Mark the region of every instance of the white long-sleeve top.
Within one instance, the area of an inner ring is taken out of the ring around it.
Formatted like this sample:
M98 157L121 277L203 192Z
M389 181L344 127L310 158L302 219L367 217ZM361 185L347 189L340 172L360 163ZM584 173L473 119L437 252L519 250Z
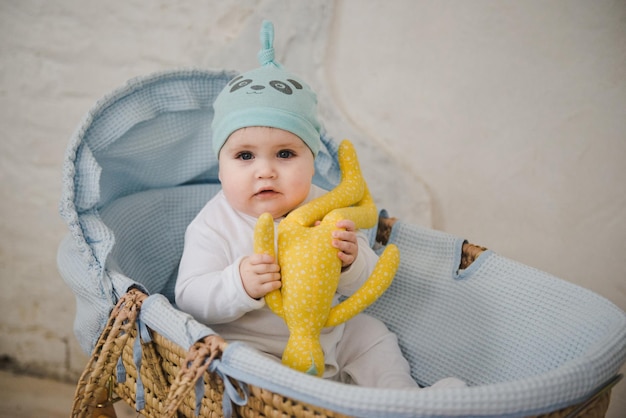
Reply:
M184 249L179 269L175 290L177 307L209 326L228 341L243 341L262 351L281 357L289 335L287 327L283 319L274 314L265 304L264 299L255 299L249 296L244 289L239 272L240 261L246 256L253 254L253 237L256 218L234 210L228 203L222 191L209 201L186 229ZM377 260L377 256L370 247L366 235L358 232L359 253L352 265L341 274L337 294L349 296L360 287L371 273ZM325 376L335 374L334 348L343 334L343 324L337 327L324 329L321 338L327 364ZM323 189L314 186L303 204L326 193Z

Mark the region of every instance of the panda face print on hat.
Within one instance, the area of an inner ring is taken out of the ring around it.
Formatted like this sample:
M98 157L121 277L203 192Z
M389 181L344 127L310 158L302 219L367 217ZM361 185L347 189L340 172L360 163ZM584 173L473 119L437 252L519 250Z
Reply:
M242 74L229 82L228 86L231 87L229 91L231 93L248 86L251 91L247 91L247 94L262 94L266 87L264 84L255 84L253 79L245 78ZM277 91L287 95L290 95L294 93L294 89L302 91L303 87L298 81L291 79L287 79L286 81L276 80L269 81L268 85Z

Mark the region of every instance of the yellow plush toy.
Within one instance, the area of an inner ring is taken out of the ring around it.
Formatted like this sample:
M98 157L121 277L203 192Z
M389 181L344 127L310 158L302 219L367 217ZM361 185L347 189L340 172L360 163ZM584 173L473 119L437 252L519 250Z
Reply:
M319 339L322 328L341 324L359 313L375 301L390 285L399 264L399 252L395 244L388 245L378 261L372 274L358 291L335 307L331 306L338 284L341 272L341 262L337 255L338 250L331 245L331 234L340 219L352 219L358 228L371 228L377 223L377 210L362 176L354 147L349 141L345 140L339 146L339 161L342 177L340 184L327 194L304 205L291 212L278 226L278 263L281 268L282 288L266 295L265 299L270 309L285 320L290 332L290 336L282 358L283 363L297 370L319 376L324 373L324 356ZM255 227L254 252L274 255L274 223L271 215L267 213L260 216Z

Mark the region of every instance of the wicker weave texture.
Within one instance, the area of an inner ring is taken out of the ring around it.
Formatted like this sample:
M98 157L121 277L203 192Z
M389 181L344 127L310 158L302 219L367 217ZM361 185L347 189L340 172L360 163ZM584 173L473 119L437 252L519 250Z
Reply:
M105 388L114 376L113 369L116 353L120 353L127 374L125 383L115 382L113 390L124 401L131 406L136 407L136 394L137 375L133 355L137 333L135 327L129 326L127 334L122 329L113 327L108 334L110 344L103 345L101 350L92 357L94 361L89 363L83 375L91 378L81 379L77 388L73 416L78 417L90 416L96 408L93 402L90 407L85 407L86 401L92 401L90 394L95 394L97 388ZM180 386L181 370L190 357L187 351L152 330L152 341L143 345L140 374L144 387L145 407L139 412L146 417L159 418L166 416L167 402L171 391ZM237 416L248 418L275 417L319 418L343 418L348 416L318 406L307 404L256 386L249 387L248 402L234 410ZM223 403L224 383L216 373L203 372L201 376L205 384L205 388L198 416L205 418L223 417ZM575 405L546 414L538 415L535 418L564 418L570 416L596 418L604 417L609 406L610 390L601 393L581 409L581 405ZM174 416L190 418L195 417L196 397L192 385L186 387ZM128 321L126 312L113 311L110 323L123 322L134 326L134 321ZM107 363L100 368L97 359L107 358ZM193 368L197 370L202 362L198 362Z
M196 397L193 388L195 382L191 381L180 391L184 368L189 368L192 375L199 375L204 381L204 391L198 416L208 418L223 417L223 405L224 383L217 374L207 372L205 360L209 357L210 348L204 351L203 357L190 366L190 353L156 332L151 330L152 340L142 345L142 365L139 375L143 384L144 408L140 411L143 416L154 418L173 416L192 418L196 416ZM135 326L136 314L146 296L135 290L113 311L108 325L77 386L73 417L86 417L98 411L97 405L108 403L95 397L109 389L108 385L115 376L114 367L120 355L126 372L124 383L114 382L113 391L128 404L135 407L137 400L137 384L138 374L134 361L135 342L138 335ZM250 384L247 403L233 410L237 416L249 418L265 417L332 418L342 418L346 415L305 403ZM539 418L561 418L573 416L595 418L604 417L610 401L610 389L601 393L583 406L576 405L546 414L535 416ZM168 412L168 403L175 391L180 397L177 408ZM98 413L105 413L107 408L101 408ZM120 323L126 326L115 326ZM196 345L209 344L205 342Z

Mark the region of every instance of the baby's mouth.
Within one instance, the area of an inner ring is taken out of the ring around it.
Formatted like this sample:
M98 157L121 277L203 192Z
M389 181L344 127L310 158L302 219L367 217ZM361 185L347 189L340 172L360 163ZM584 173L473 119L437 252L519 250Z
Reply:
M256 195L254 196L261 197L267 197L275 195L278 193L273 189L263 189L254 194Z

